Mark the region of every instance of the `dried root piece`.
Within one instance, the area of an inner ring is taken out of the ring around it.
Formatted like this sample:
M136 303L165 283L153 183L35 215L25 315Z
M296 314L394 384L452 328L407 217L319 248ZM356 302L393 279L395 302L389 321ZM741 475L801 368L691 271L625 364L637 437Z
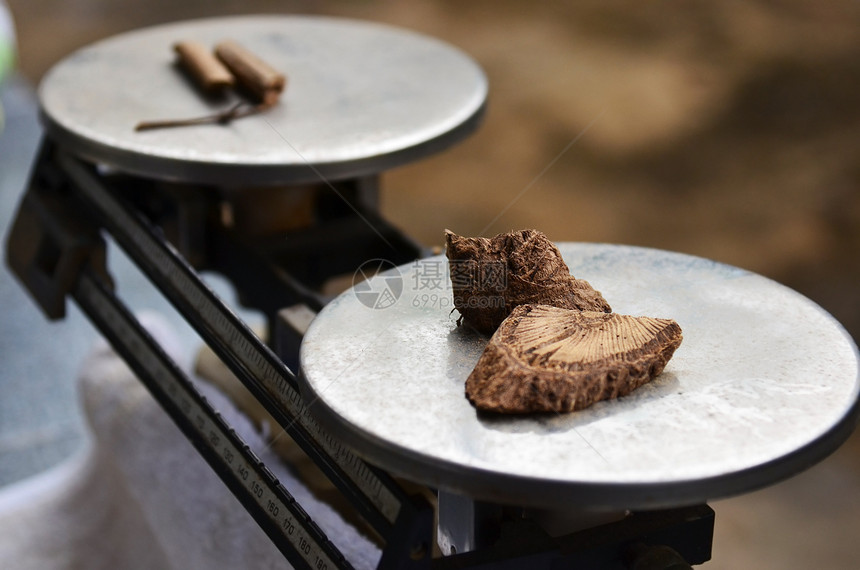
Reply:
M135 127L135 131L142 131L207 124L217 124L226 125L237 119L264 112L276 104L286 85L286 76L233 40L226 40L216 45L214 53L210 53L201 43L190 41L179 41L174 46L180 65L188 71L195 82L204 92L214 93L238 85L244 88L245 92L253 97L253 102L242 101L223 111L196 117L181 119L151 120L139 122Z
M266 62L233 40L225 40L215 46L215 55L236 77L239 83L258 99L262 105L270 106L275 104L286 85L286 76L272 67Z
M215 56L208 48L199 42L191 41L178 41L173 46L181 66L187 71L198 86L206 93L214 93L233 86L235 82L234 76Z
M541 232L530 229L500 234L492 238L463 237L446 230L446 240L455 308L460 312L462 321L467 325L485 334L492 334L515 307L526 303L549 305L571 309L611 312L611 308L598 291L594 290L587 281L574 278L556 246Z
M475 407L482 410L510 414L537 412L568 412L585 408L600 400L624 396L659 375L682 341L681 329L674 320L565 309L541 305L521 305L514 310L493 335L474 369L466 381L466 396Z

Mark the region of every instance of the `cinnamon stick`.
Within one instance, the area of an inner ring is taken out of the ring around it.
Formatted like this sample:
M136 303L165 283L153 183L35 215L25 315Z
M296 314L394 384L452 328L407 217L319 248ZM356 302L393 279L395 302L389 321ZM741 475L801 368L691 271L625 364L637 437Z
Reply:
M235 76L240 84L264 104L269 105L276 103L286 84L286 76L273 68L257 56L233 40L225 40L216 45L215 54L218 58Z
M226 66L217 58L201 43L192 41L179 41L173 46L180 63L189 73L201 89L206 92L214 92L231 87L235 84L235 78Z

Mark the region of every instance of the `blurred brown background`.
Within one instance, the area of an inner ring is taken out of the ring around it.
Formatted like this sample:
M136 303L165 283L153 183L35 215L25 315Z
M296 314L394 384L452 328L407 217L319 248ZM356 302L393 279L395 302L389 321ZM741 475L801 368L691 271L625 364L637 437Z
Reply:
M8 0L19 34L19 71L35 84L51 65L81 45L130 29L180 19L242 13L314 13L361 18L398 25L441 38L471 54L485 69L490 79L490 101L484 126L470 140L434 158L385 174L381 207L386 216L426 245L441 244L444 227L468 235L490 235L513 228L536 227L556 241L604 241L657 247L700 255L755 271L795 288L823 306L860 339L860 304L856 290L860 265L860 3L849 1L650 2L642 5L612 1L395 1L81 0ZM860 447L856 438L823 464L788 482L744 498L715 503L718 521L713 568L855 568L860 550Z

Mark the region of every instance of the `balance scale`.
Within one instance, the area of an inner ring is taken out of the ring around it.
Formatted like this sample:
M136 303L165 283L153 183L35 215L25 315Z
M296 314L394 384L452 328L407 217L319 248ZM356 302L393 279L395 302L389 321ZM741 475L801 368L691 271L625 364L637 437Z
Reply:
M710 559L714 514L705 502L761 488L809 467L836 449L853 431L858 411L858 353L852 339L834 319L810 300L766 278L729 266L673 252L606 244L562 243L558 247L577 277L589 280L620 313L675 318L682 326L685 340L661 376L631 395L567 415L500 417L478 413L464 397L464 382L488 340L456 325L446 259L430 254L378 215L378 174L449 147L476 130L484 110L488 82L479 66L465 54L437 40L390 27L330 17L256 16L191 21L130 32L75 52L48 72L39 91L45 138L6 246L9 265L51 320L64 317L66 297L71 297L116 349L291 564L299 568L349 568L345 558L129 312L115 292L106 265L104 233L108 233L341 491L385 544L379 567L476 567L681 568ZM235 96L202 97L174 65L170 46L185 38L211 45L232 37L288 75L290 82L279 106L232 123L135 132L138 121L210 115L236 102ZM232 282L242 303L266 315L270 341L262 342L202 280L201 271L221 272ZM384 271L338 295L326 293L327 283L369 264ZM428 487L425 494L404 491L403 480Z

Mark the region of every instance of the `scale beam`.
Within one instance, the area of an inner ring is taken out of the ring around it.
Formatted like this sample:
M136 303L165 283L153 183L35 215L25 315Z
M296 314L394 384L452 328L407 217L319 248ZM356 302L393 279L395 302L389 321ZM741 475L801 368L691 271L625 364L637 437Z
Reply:
M224 304L144 218L131 210L102 183L94 168L46 145L35 168L43 176L35 178L20 209L8 243L10 266L52 318L62 318L62 301L67 293L73 296L123 357L127 357L181 428L196 427L199 433L186 433L211 464L221 454L219 474L236 475L226 458L240 456L243 444L232 442L225 455L211 448L214 441L229 442L231 437L218 418L185 389L186 382L141 333L116 299L107 293L110 282L104 267L95 263L104 260L104 246L96 229L103 226L179 311L343 493L388 546L383 555L382 566L393 567L428 557L433 515L427 503L407 495L389 475L365 463L321 427L309 411L297 389L294 376L278 357ZM265 489L266 472L261 472L252 491L266 531L270 532L272 508L284 516L293 502L289 495L277 499L273 492L274 481ZM173 383L186 393L181 403L164 397ZM278 521L282 530L295 534L296 517ZM246 502L245 491L227 476L224 482ZM299 538L308 542L316 531L309 520ZM258 460L248 457L241 477L246 477ZM324 541L317 541L319 548L310 548L320 561L325 550ZM51 251L52 264L46 264L40 251ZM331 551L326 559L337 562L339 554ZM305 543L289 543L303 551ZM94 256L89 260L82 252L88 252Z
M184 434L294 567L319 570L352 567L335 546L313 522L289 493L195 388L191 382L102 282L88 272L83 272L73 287L72 296L83 311L135 373Z

